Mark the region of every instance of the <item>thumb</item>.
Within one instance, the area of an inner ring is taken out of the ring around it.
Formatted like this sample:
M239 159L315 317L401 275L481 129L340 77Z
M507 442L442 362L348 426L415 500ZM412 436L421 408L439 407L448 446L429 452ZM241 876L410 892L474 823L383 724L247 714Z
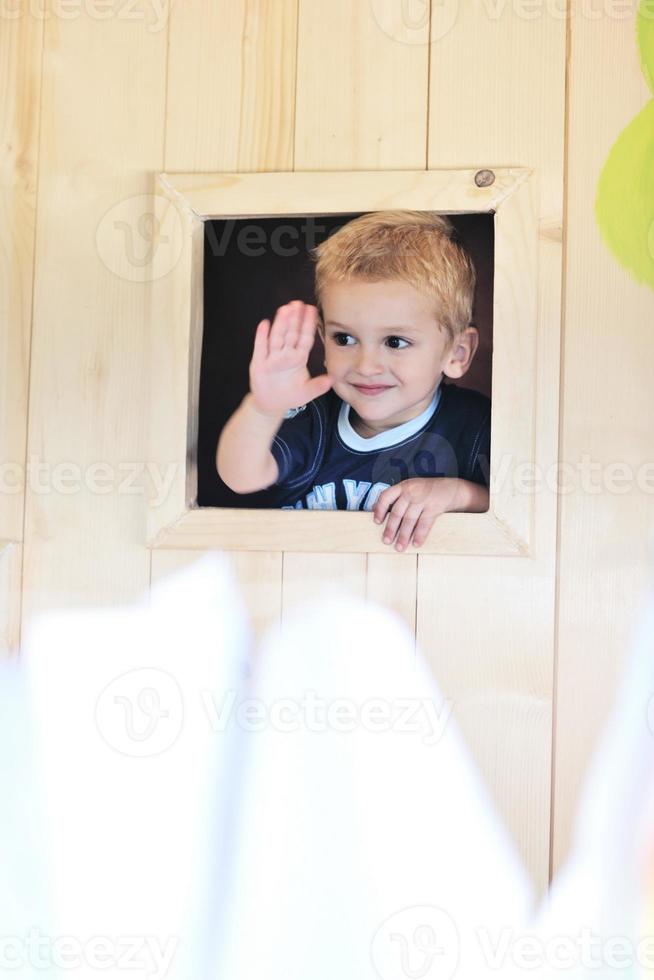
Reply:
M332 379L327 373L318 377L311 379L308 386L309 395L310 401L320 396L325 393L331 388L333 383Z

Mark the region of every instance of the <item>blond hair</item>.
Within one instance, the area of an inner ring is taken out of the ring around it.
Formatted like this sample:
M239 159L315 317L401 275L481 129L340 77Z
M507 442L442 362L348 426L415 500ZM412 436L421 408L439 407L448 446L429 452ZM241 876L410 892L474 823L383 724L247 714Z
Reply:
M357 278L372 282L387 280L402 280L434 302L435 317L452 341L470 325L476 277L473 264L466 250L456 239L453 224L439 213L407 210L388 210L365 214L347 223L325 241L311 250L310 254L315 264L315 291L320 317L319 328L323 334L322 305L325 288L329 283Z

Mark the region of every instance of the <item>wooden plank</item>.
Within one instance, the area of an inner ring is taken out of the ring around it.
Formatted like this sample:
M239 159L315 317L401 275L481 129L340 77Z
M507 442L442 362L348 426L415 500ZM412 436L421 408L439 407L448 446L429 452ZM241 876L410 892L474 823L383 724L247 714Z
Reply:
M51 16L45 19L38 209L28 448L43 466L50 492L40 493L27 486L23 605L25 617L45 607L85 604L118 604L141 595L149 585L149 559L144 544L144 498L138 483L145 462L147 422L143 406L148 382L148 266L153 240L148 238L148 215L151 211L151 171L163 165L166 29L149 30L145 18L95 18L84 8L73 18Z
M338 552L332 553L300 554L287 551L284 555L283 574L282 622L291 611L308 602L335 596L354 596L362 599L366 599L366 555L349 555Z
M574 3L568 102L569 132L565 318L565 357L561 457L574 468L574 487L561 501L556 752L553 835L553 863L558 869L565 860L586 768L608 714L625 660L629 656L635 621L648 588L653 555L652 491L647 492L643 468L652 458L654 331L654 298L650 289L635 282L605 246L596 223L594 209L599 175L612 146L623 129L652 97L641 72L634 28L635 4L626 17L584 18L581 3ZM614 479L613 465L626 465L627 480Z
M21 573L22 569L22 545L18 542L0 543L0 660L13 659L18 655L20 646Z
M235 551L292 550L299 552L316 552L368 553L372 555L387 555L390 547L381 541L381 528L373 524L371 512L305 510L299 511L254 511L243 508L201 508L188 511L171 526L164 529L151 542L154 547L190 549L208 547L224 548ZM434 526L427 541L420 548L421 553L525 556L528 550L507 525L490 512L481 514L451 513L442 515Z
M300 0L299 7L296 131L294 170L383 170L423 168L425 164L427 106L428 44L407 45L397 42L392 29L397 23L397 4L390 0L377 0L373 3L352 3L348 0L332 0L329 4ZM416 34L426 42L428 35L428 21L426 17ZM389 27L386 18L391 18L390 34L384 29Z
M295 171L338 170L360 171L418 169L425 167L428 62L426 46L403 50L382 29L371 4L353 4L345 0L334 0L329 5L299 0L298 65L294 167ZM370 554L366 562L360 555L342 555L339 573L352 592L386 604L384 586L388 557ZM284 609L305 594L305 582L329 581L337 557L317 553L287 556L284 578ZM365 210L365 177L358 183L348 181L355 210ZM389 13L391 5L384 1L384 13ZM425 24L422 30L426 39L429 24ZM376 175L368 174L374 186Z
M366 598L370 601L378 603L393 611L403 620L414 639L415 647L416 618L417 559L415 555L394 553L387 556L369 555L368 560L366 580Z
M165 171L177 172L228 171L283 171L292 169L295 107L297 0L187 0L172 11L167 87ZM230 552L230 560L236 569L257 636L281 618L281 553L269 550ZM158 327L177 338L173 345L164 345L159 356L166 376L176 379L180 356L188 363L188 345L179 344L188 327L185 293L179 291L176 276L155 282L154 302L163 312ZM155 435L158 456L171 462L186 464L186 446L180 456L176 435L187 411L187 379L184 375L184 391L174 406L168 406L171 425L158 416ZM179 502L189 492L181 472L170 512L161 510L156 526L150 523L150 536L179 514ZM153 573L178 561L174 550L168 559L158 551L153 552ZM202 548L217 546L208 535L195 543ZM191 370L191 383L198 372ZM169 312L177 309L177 318Z
M547 613L553 601L552 582L516 587L516 561L506 559L439 558L427 556L418 558L417 648L424 654L444 695L453 701L453 712L499 810L539 891L546 886L549 858L550 758L552 711L552 650ZM536 575L533 559L518 562L525 567L524 578L528 582ZM505 598L513 593L519 597L513 605Z
M166 169L201 171L248 171L292 169L295 103L297 0L186 0L172 10L167 90L167 124Z
M3 67L3 99L0 103L0 163L2 179L0 183L0 221L3 231L3 260L0 264L0 319L3 341L0 345L0 658L15 654L19 649L22 561L22 546L25 494L28 391L32 311L32 283L35 245L38 139L43 32L42 23L35 16L4 17L0 31L0 63Z
M432 30L429 117L429 169L456 166L494 169L503 165L532 168L539 188L537 211L541 230L538 251L538 332L535 352L536 372L536 463L542 479L535 501L532 558L524 559L419 556L418 562L418 640L445 693L457 702L455 713L501 813L513 835L538 892L545 891L549 874L549 845L557 494L548 489L546 478L557 458L561 287L566 36L565 20L543 11L536 19L522 17L517 5L504 5L497 17L473 4L458 4L452 23L432 4Z
M189 207L200 216L234 217L292 215L316 215L396 208L430 209L461 213L495 211L532 172L527 168L513 167L497 168L493 185L479 187L475 181L476 170L468 167L427 171L414 169L378 171L314 169L309 171L253 173L164 173L161 181L183 199L182 206ZM318 180L319 175L329 173L329 179Z

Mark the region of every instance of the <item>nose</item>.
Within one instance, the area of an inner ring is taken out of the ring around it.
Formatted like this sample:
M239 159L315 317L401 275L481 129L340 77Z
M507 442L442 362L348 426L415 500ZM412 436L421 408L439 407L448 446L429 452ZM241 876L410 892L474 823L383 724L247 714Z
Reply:
M384 368L379 351L375 349L367 350L362 347L360 350L356 365L357 373L362 377L374 377L384 373Z

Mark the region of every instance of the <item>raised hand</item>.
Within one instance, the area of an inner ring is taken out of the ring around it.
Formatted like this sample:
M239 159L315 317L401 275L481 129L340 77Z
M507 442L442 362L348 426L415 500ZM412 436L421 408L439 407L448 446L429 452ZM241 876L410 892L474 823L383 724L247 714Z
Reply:
M260 321L256 331L253 353L249 368L250 388L255 408L264 415L282 416L290 409L307 403L328 391L333 382L327 373L312 379L307 367L308 358L314 342L317 317L317 307L296 300L278 309L272 327L267 319Z

